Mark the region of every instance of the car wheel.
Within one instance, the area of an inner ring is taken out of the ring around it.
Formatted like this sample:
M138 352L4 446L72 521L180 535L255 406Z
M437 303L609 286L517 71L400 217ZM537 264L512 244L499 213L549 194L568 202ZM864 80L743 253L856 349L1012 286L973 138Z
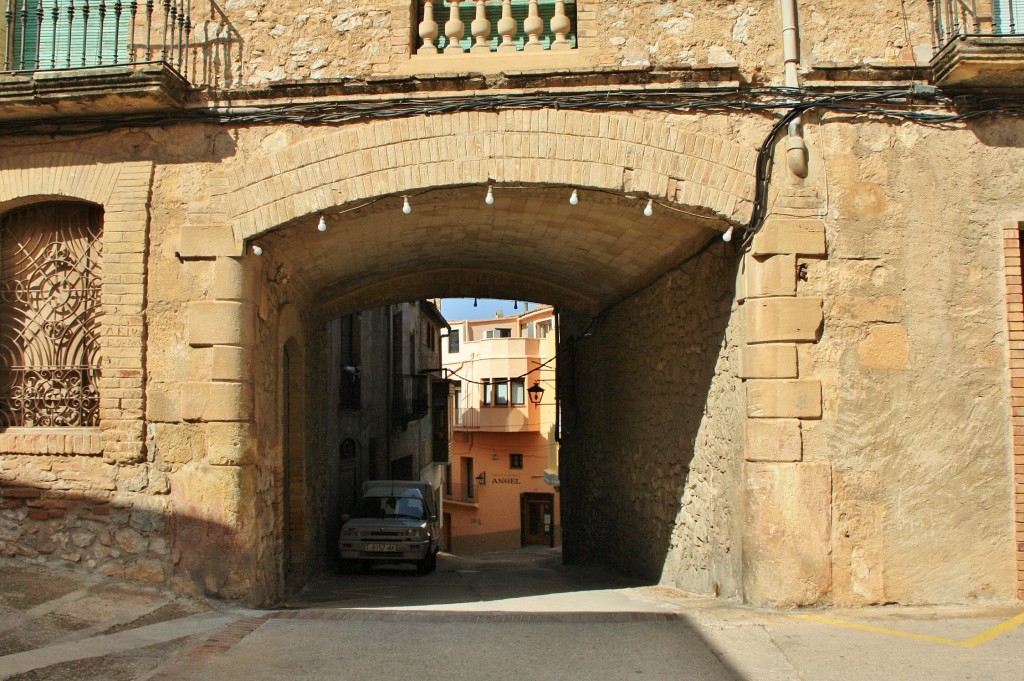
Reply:
M432 572L436 569L437 557L436 553L429 549L426 557L416 563L417 572L420 574L428 574Z

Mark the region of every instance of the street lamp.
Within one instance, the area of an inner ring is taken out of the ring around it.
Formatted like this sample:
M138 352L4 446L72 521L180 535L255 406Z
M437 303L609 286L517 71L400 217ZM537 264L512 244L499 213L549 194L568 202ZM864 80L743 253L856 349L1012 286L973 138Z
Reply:
M533 385L527 391L530 401L534 405L540 405L545 390L539 385L539 381L535 381Z

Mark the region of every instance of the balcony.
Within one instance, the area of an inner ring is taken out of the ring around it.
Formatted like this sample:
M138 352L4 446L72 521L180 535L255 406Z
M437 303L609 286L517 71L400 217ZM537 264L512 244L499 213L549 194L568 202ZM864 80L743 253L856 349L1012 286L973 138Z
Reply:
M232 50L240 44L237 34L215 4L194 24L189 0L0 0L5 4L0 30L0 119L13 120L30 118L158 112L181 109L187 92L198 84L216 85L231 82L235 68Z
M932 16L933 42L936 48L932 66L936 85L947 88L1017 89L1024 83L1024 0L929 0Z
M562 69L586 66L585 54L578 50L576 0L420 0L417 47L409 63L399 71L408 72L478 72L482 73L513 72L538 69Z
M473 408L465 408L457 410L454 430L468 430L492 432L539 432L539 423L530 423L528 405Z

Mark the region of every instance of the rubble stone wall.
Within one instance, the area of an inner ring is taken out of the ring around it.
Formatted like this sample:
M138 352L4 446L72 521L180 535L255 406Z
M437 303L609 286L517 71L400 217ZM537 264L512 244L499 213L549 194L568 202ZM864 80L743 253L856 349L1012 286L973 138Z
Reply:
M416 0L378 0L317 5L259 0L229 0L223 7L223 16L202 18L194 50L213 64L218 83L231 86L259 86L307 79L325 81L346 77L362 78L436 72L523 71L523 53L508 55L417 55L419 11ZM781 19L778 3L772 1L712 2L629 0L578 0L575 32L578 36L576 55L541 53L539 60L550 58L550 65L564 64L578 56L576 68L680 69L714 66L737 67L748 82L782 84ZM869 5L846 6L838 13L830 3L800 3L804 66L842 67L926 64L931 57L931 31L927 3L880 0ZM442 36L449 11L436 2L435 17Z
M564 550L569 560L595 560L602 555L624 571L690 591L736 598L742 594L739 550L742 513L743 396L736 370L739 315L733 314L737 256L720 240L704 257L680 267L646 290L617 305L591 326L590 320L569 315L562 319L558 381L565 419L561 458L563 494Z
M169 481L167 475L149 464L115 466L98 457L8 456L0 457L0 555L42 563L59 563L145 583L162 584L168 579L170 550L169 531Z

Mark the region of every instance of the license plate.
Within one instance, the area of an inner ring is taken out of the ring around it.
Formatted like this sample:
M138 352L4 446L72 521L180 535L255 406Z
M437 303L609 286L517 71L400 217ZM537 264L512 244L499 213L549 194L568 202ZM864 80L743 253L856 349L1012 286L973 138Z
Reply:
M396 545L388 544L367 544L364 550L368 552L397 552L401 549Z

